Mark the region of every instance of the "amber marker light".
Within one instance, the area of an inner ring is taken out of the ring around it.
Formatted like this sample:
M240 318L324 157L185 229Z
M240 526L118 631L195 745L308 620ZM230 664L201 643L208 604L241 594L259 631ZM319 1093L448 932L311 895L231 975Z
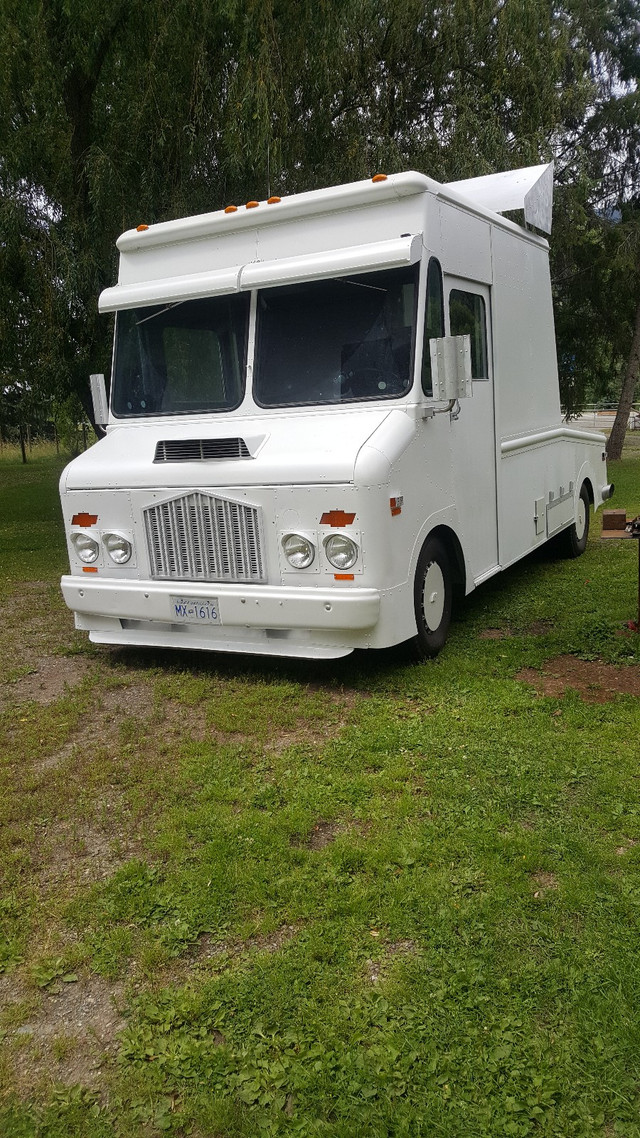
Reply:
M253 200L246 203L246 209L250 209L255 208L259 206L259 202Z
M387 174L377 174L371 178L373 183L377 183L382 182L387 180Z
M93 515L86 512L82 512L73 515L71 522L72 526L77 526L81 528L87 528L96 524L98 519L98 515Z
M225 214L229 214L237 212L238 207L234 205L229 205L224 209Z
M354 580L354 574L350 573L345 574L334 574L334 580L347 580L351 581Z
M98 568L93 566L83 566L81 570L85 573L98 573Z
M267 204L275 204L280 203L281 199L280 197L276 196L272 196L267 199Z
M141 224L136 227L136 230L139 232L145 231L149 229L149 226L146 224Z

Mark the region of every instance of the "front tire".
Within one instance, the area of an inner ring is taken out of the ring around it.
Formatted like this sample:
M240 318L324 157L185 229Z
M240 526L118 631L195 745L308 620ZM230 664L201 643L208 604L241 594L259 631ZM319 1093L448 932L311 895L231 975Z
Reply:
M452 576L448 553L442 542L437 537L430 537L424 544L417 563L414 585L414 604L417 634L410 643L418 659L434 658L446 643L450 623L452 607Z
M587 484L583 483L580 490L576 508L576 518L573 524L559 535L558 544L560 555L570 559L575 559L584 553L587 545L590 523L590 499Z

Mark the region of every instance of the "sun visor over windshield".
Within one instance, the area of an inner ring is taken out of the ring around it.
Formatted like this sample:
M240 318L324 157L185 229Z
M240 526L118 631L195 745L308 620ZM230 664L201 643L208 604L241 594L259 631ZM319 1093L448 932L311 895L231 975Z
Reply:
M240 265L214 272L162 278L129 285L118 285L104 290L99 297L99 311L103 313L154 305L161 303L179 303L189 299L210 297L239 291Z
M300 281L336 277L383 269L398 268L413 264L421 257L422 235L418 234L385 241L324 251L319 253L277 260L249 263L241 270L240 285L241 290L259 287L289 284Z
M247 290L261 286L286 284L304 280L312 280L411 265L420 259L422 238L419 233L396 239L325 251L318 253L284 259L250 263L214 272L156 279L130 285L119 285L103 290L99 300L100 313L167 303L177 303L187 300Z

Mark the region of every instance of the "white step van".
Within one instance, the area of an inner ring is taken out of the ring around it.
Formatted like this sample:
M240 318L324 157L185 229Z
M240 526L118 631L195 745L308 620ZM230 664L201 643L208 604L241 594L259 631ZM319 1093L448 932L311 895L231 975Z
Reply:
M65 468L60 485L71 567L61 586L76 623L94 642L325 658L409 641L422 657L436 654L446 640L454 588L467 593L553 536L574 556L586 545L590 510L609 498L603 436L561 422L547 241L527 226L550 231L553 168L544 166L444 185L414 171L245 205L126 232L119 238L120 281L100 295L100 311L117 313L109 405L103 376L92 376L95 412L107 435ZM499 213L525 209L525 228Z

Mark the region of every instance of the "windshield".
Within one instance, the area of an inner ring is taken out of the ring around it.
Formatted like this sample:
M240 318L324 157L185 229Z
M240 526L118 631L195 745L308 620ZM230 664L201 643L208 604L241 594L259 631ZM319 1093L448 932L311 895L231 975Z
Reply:
M418 266L261 290L258 297L255 398L262 407L313 404L337 404L370 399L392 398L407 392L411 386L418 277Z
M232 295L122 311L117 314L112 405L113 413L119 417L184 414L207 411L226 411L238 407L243 397L249 305L249 295Z

